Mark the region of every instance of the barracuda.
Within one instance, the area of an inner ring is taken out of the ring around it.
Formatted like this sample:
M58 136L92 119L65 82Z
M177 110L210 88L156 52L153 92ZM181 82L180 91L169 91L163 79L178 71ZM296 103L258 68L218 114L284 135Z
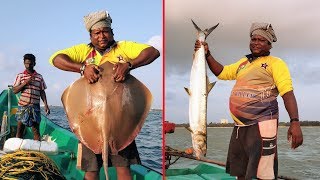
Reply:
M185 89L189 96L189 118L190 128L187 128L191 133L194 152L196 156L199 160L201 156L206 156L207 148L207 98L210 91L212 89L216 82L210 84L206 71L206 67L205 50L202 44L201 48L194 52L192 69L191 70L190 83L190 87ZM197 30L197 39L200 41L205 41L207 37L219 24L216 25L208 29L202 30L191 20L194 26Z

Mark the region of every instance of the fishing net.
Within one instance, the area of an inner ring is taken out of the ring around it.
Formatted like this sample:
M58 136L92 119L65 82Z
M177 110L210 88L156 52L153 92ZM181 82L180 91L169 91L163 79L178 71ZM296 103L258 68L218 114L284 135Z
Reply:
M66 180L61 174L54 162L50 159L44 154L39 152L31 151L18 151L14 153L7 154L1 157L0 164L0 175L1 179L6 180L13 180L17 179L22 180Z

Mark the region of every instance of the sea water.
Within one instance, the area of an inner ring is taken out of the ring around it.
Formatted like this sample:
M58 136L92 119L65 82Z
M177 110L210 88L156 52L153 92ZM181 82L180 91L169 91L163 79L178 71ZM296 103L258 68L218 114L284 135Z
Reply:
M142 163L142 164L155 170L162 173L162 129L161 125L162 117L162 110L151 110L149 113L147 118L139 134L135 140L136 142ZM70 131L70 129L66 115L62 106L50 106L51 113L48 117L51 121L60 126Z
M288 127L279 127L278 134L278 149L279 175L303 180L307 179L310 180L320 179L320 127L302 127L303 135L304 138L303 145L294 150L291 149L287 139L287 135ZM226 162L228 147L231 134L233 128L208 128L208 140L207 138L208 146L207 159L218 161L224 163ZM191 136L189 131L184 128L176 128L175 133L166 135L166 145L179 150L183 151L187 148L192 147ZM170 166L170 168L195 167L199 162L190 159L180 158L176 163Z

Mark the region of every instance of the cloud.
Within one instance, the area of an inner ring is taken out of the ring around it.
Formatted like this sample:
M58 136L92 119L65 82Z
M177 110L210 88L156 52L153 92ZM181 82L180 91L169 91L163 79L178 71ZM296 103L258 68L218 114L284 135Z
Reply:
M211 33L207 40L211 49L218 60L223 64L228 64L240 58L247 53L249 53L248 45L249 41L249 29L252 22L271 22L280 41L274 44L274 49L278 49L276 56L283 56L282 52L288 49L293 56L297 52L302 51L310 53L315 53L320 45L320 36L317 35L320 28L320 24L314 22L320 21L320 15L315 7L320 4L320 2L315 1L293 2L288 0L279 2L274 0L272 1L259 1L247 0L239 2L221 1L210 1L200 0L185 4L181 7L182 1L170 1L166 3L166 42L167 64L169 72L172 72L174 65L177 65L183 69L191 62L186 63L187 60L191 61L196 32L191 23L191 17L202 29L207 28L212 26L219 22L220 24L215 31ZM268 10L272 9L272 13ZM297 12L300 12L298 16Z
M160 51L161 53L162 51L162 37L158 35L151 37L146 44L148 44L154 47Z

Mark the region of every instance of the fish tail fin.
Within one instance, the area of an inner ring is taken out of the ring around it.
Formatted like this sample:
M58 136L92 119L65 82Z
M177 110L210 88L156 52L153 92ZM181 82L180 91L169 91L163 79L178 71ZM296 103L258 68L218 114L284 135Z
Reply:
M194 26L197 30L198 31L202 31L192 19L191 20Z
M206 36L205 35L206 39L208 35L209 37L209 35L219 24L219 23L214 26L208 29L205 29L204 32Z
M104 169L106 180L110 179L109 178L108 173L108 155L109 151L108 153L109 149L107 141L108 142L106 139L104 142L102 151L104 152L102 152L103 164Z
M185 90L190 97L191 93L188 88L184 87Z
M205 37L206 39L208 35L209 37L209 35L219 24L219 23L214 26L208 29L206 29L203 31L205 35ZM192 19L191 20L194 26L197 30L199 32L201 32L202 31Z

